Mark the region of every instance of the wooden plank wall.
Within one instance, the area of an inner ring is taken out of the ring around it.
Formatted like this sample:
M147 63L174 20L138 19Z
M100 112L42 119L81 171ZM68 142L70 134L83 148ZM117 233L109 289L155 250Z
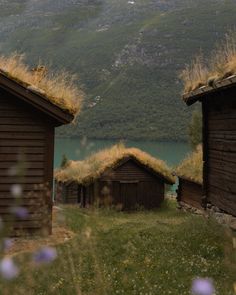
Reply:
M121 180L128 181L157 181L157 178L152 175L152 174L148 172L143 168L142 168L133 161L130 158L130 160L126 162L122 165L113 170L109 171L102 176L100 180L106 180L110 181L112 180L123 181Z
M186 180L188 179L179 178L179 186L177 192L177 198L178 202L182 202L187 204L198 209L203 209L202 204L203 190L203 186L199 184L192 181Z
M144 207L150 209L158 207L164 199L164 181L154 176L131 160L129 160L119 167L118 168L103 175L100 180L100 198L106 198L106 194L104 194L104 189L109 190L109 194L113 201L114 205L125 204L129 207L135 207L136 205ZM124 198L131 198L133 203L131 205L130 201L124 200ZM133 194L132 196L131 186L133 186Z
M110 182L102 181L100 184L100 194L99 196L101 204L112 204L116 206L123 207L123 209L134 209L138 207L143 207L147 209L150 209L159 207L161 203L164 199L164 183L160 183L151 181L127 182L123 182L115 181ZM105 188L106 193L103 193Z
M66 203L78 203L78 193L81 197L82 206L86 207L93 204L98 201L97 205L119 205L123 204L130 208L129 209L137 207L137 205L150 209L159 207L164 198L164 189L165 189L163 180L154 176L131 160L129 160L115 170L111 170L107 172L97 181L87 186L81 187L74 183L68 185L64 184L66 191ZM132 201L123 199L129 197ZM132 184L134 188L131 189Z
M231 214L236 216L236 92L231 90L224 93L219 93L214 95L209 101L207 106L208 138L208 142L206 154L207 156L206 162L208 174L207 187L207 200L219 208Z
M14 223L14 227L22 229L29 232L38 232L44 230L51 231L51 225L52 203L51 192L45 192L45 189L52 188L53 174L54 132L54 126L44 117L26 104L2 90L0 90L0 185L0 216L5 220L11 219L11 215L9 214L10 206L14 206L16 201L10 193L11 186L15 184L20 184L23 189L23 196L20 201L20 205L26 207L31 215L23 220L18 220ZM11 167L24 165L26 169L20 176L12 175Z
M55 181L55 189L54 187L55 192L54 197L55 195L55 202L58 203L65 203L66 193L66 188L65 183L61 182Z
M70 204L77 204L79 203L80 187L77 183L73 182L67 185L66 186L66 194L65 203Z

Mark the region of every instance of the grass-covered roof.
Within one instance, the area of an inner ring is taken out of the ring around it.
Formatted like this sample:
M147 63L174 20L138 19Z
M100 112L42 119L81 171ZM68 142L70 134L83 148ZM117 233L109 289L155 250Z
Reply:
M198 55L192 62L191 64L187 65L180 75L183 81L184 87L184 93L183 97L186 102L188 102L189 98L200 94L214 90L218 88L228 86L229 84L236 83L236 32L231 32L226 34L225 38L216 48L212 53L210 57L205 58L202 54Z
M201 184L203 183L203 160L202 145L199 145L194 152L188 155L178 167L177 166L176 172L178 176L195 182Z
M100 151L94 154L87 158L83 161L69 161L65 167L60 169L56 171L55 175L57 180L63 182L71 181L75 181L81 184L85 184L90 183L96 179L100 177L105 170L114 168L124 159L129 157L133 157L143 165L165 179L167 183L173 184L176 181L172 175L170 170L164 161L157 159L142 151L136 148L127 148L122 144L118 144L108 148Z
M42 96L47 100L74 116L79 112L81 105L83 94L81 90L75 85L75 76L69 74L65 72L57 73L49 73L46 67L42 66L38 66L32 70L25 64L24 60L24 56L17 54L13 54L9 56L0 56L0 74L5 76L23 86L29 91L40 94Z

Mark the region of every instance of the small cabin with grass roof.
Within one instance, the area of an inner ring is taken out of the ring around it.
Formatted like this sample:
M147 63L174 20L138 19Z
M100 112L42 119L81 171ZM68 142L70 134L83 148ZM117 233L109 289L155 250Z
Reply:
M236 216L236 75L234 75L215 82L214 85L203 86L184 95L184 101L190 106L198 101L202 103L203 123L203 185L205 200L205 204L209 203L229 214Z
M54 142L54 135L55 127L70 123L78 110L79 105L75 106L75 91L70 92L70 86L63 82L61 77L57 76L53 78L43 75L38 71L30 71L24 64L21 57L16 55L8 57L0 57L0 176L0 217L4 224L4 230L8 227L11 235L32 234L50 234L52 229L52 198L53 176ZM73 95L74 102L71 100Z
M164 199L165 191L165 184L171 185L175 183L175 180L166 164L162 161L157 159L138 149L134 148L126 148L121 143L110 148L101 151L89 157L83 161L70 161L67 166L57 171L55 175L57 183L58 191L56 198L65 203L78 203L83 207L94 205L101 206L114 206L122 210L131 210L139 208L153 209L159 207Z
M203 209L203 200L204 196L203 189L202 171L203 167L202 154L202 147L200 144L195 151L184 159L182 163L176 168L176 173L179 179L179 185L177 191L177 199L178 203L182 206L187 205L191 207L199 209Z
M186 67L181 76L184 82L185 92L183 99L188 106L195 104L196 102L200 102L202 106L203 122L203 187L205 200L204 201L205 205L209 203L208 208L212 205L224 212L236 216L236 119L236 32L233 31L227 34L220 46L218 45L211 57L204 60L202 56L198 58L190 65Z

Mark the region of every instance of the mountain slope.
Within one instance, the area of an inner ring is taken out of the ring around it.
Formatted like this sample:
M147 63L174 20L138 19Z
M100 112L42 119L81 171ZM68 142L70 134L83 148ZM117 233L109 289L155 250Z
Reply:
M236 1L230 0L208 1L198 0L192 1L188 0L138 0L134 1L116 0L50 0L40 1L30 0L9 2L8 8L5 1L0 0L0 51L5 52L16 50L26 53L28 61L33 65L41 58L45 63L50 62L56 69L65 68L74 73L79 73L80 81L87 94L83 111L80 116L76 125L60 129L59 133L73 136L84 135L95 138L121 138L144 139L184 139L191 111L183 103L180 98L181 85L178 79L178 73L184 66L200 49L207 54L213 48L215 41L219 40L227 30L235 26Z

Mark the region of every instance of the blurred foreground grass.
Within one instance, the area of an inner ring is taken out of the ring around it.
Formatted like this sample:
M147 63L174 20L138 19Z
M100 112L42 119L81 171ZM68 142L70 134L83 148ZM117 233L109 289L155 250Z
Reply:
M76 233L73 239L57 246L58 258L52 264L36 267L30 263L30 254L20 254L15 257L21 268L21 273L17 279L10 282L0 280L0 294L35 294L39 295L50 294L92 294L96 295L131 294L154 294L158 295L173 294L179 295L190 294L190 288L193 277L209 277L213 279L219 295L233 295L233 284L235 280L235 267L233 260L232 238L228 231L211 220L175 210L176 203L167 200L159 210L150 212L142 211L134 213L121 213L110 210L82 210L76 207L66 206L57 214L58 222L66 225Z

